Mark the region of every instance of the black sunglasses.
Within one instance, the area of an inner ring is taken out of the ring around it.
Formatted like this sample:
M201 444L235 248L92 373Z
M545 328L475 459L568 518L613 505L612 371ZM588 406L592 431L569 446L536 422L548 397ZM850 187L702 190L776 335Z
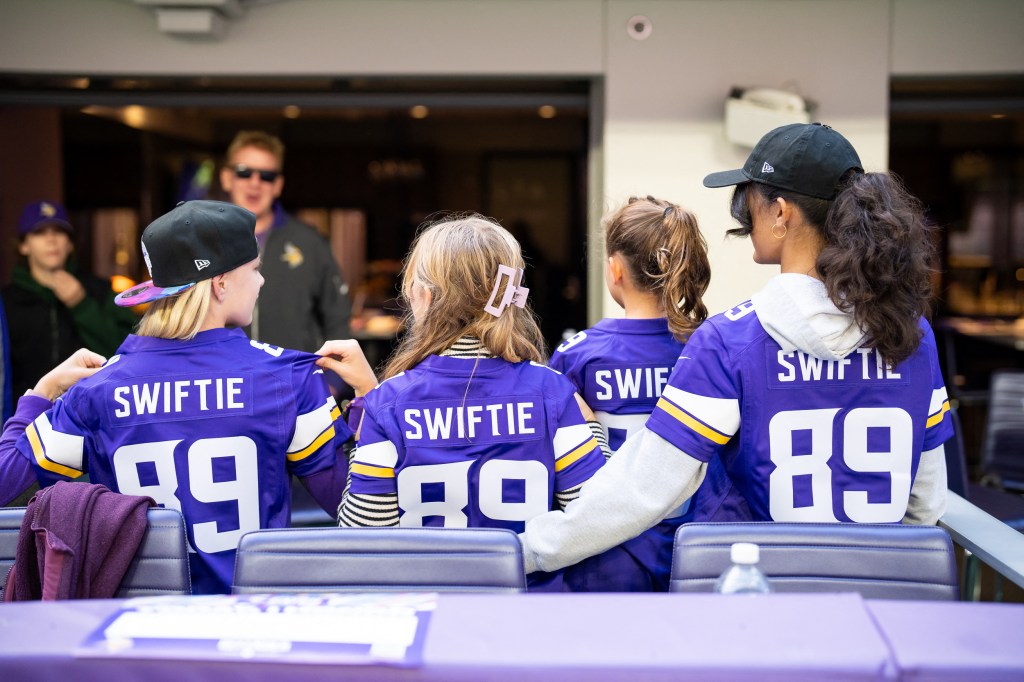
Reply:
M280 175L280 171L268 170L260 170L249 167L243 164L238 164L232 168L237 178L242 179L247 179L251 177L253 173L257 173L261 181L268 183L274 182Z

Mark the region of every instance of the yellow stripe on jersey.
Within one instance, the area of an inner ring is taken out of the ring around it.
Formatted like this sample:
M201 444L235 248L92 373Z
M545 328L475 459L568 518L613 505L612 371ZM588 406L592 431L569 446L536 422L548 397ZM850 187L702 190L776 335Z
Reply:
M739 401L734 398L719 398L687 392L670 385L666 385L663 390L662 397L674 406L698 422L709 428L714 432L730 438L738 432L740 425L740 416Z
M560 458L556 459L555 466L555 471L559 472L566 468L594 450L599 447L597 440L592 437L575 449Z
M938 425L943 419L945 413L949 411L949 403L947 399L942 405L938 413L928 417L926 424L926 429Z
M288 460L294 462L302 460L317 450L335 436L334 423L340 412L332 396L328 396L322 405L311 412L297 416L293 437L286 451Z
M395 478L394 468L372 466L358 463L353 463L350 468L351 473L355 473L377 478Z
M657 404L657 408L670 415L697 433L714 442L723 445L729 442L732 436L727 436L718 432L703 424L685 412L681 409L662 397Z
M304 449L294 453L286 453L287 461L295 462L300 461L316 451L322 446L333 438L336 433L333 424L329 429L318 436L316 440Z
M51 461L46 457L44 449L34 424L30 424L25 432L33 451L33 454L38 465L42 468L57 474L73 478L77 478L82 475L82 471L76 470Z

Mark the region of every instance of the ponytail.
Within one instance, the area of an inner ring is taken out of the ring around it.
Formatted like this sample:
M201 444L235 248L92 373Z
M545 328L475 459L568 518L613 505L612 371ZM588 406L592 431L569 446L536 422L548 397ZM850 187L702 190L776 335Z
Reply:
M872 345L891 367L906 359L917 349L921 338L919 319L929 314L935 246L933 238L934 228L926 222L921 203L907 191L897 178L887 173L866 173L855 171L844 177L840 191L831 204L821 228L826 243L817 259L816 268L832 301L843 311L851 314L868 336Z
M606 219L606 249L609 254L620 254L628 264L631 276L638 287L656 294L665 312L670 330L677 339L685 342L707 316L707 309L703 302L703 296L710 282L710 267L705 240L693 215L674 204L649 196L644 199L634 198Z

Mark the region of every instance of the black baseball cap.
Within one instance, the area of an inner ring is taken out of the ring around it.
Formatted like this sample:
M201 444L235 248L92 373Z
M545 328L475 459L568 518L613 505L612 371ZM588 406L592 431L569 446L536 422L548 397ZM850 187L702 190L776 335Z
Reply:
M114 298L119 306L128 307L179 294L199 282L230 271L257 258L260 250L255 236L256 217L252 212L230 203L204 200L179 202L175 208L153 221L144 231L141 241L143 255L152 280L131 288Z
M741 169L713 173L706 176L703 183L706 188L722 187L752 182L758 182L781 189L822 199L833 199L838 191L838 184L843 175L852 168L864 170L858 155L847 139L829 126L819 123L798 123L779 127L765 134L756 145Z

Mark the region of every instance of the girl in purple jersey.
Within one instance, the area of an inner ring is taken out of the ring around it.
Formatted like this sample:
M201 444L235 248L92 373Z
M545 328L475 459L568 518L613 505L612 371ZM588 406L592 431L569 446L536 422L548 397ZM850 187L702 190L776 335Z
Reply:
M888 173L865 173L855 149L837 131L819 124L794 124L768 132L753 150L742 169L706 176L706 187L736 186L731 210L742 226L734 234L751 236L755 262L781 266L781 273L748 301L709 319L693 334L650 419L586 485L576 502L564 511L532 518L522 538L527 570L550 570L577 562L639 533L686 499L708 474L696 505L695 520L849 521L935 523L945 509L945 470L943 444L952 432L933 336L927 321L933 240L919 203Z
M349 487L337 516L341 526L423 526L507 528L520 533L529 519L548 510L562 508L575 498L584 482L605 462L602 452L583 415L571 382L542 364L542 335L526 300L528 291L522 284L524 262L519 244L509 232L488 219L476 215L443 220L420 232L404 267L402 293L411 311L407 332L385 369L380 386L354 348L341 342L325 344L323 366L337 370L365 399L357 446L352 455ZM560 575L533 577L530 588L561 589Z
M231 204L209 201L184 202L146 227L141 244L153 279L118 296L118 305L151 303L135 334L129 336L109 361L83 350L47 375L21 399L0 440L0 503L6 503L36 479L43 486L84 475L116 492L150 496L159 504L181 510L189 536L193 593L229 592L235 552L241 534L261 528L283 527L289 525L290 473L299 477L322 506L334 509L347 463L336 451L350 434L345 423L335 421L339 412L313 356L250 341L239 327L249 324L262 283L252 213Z
M605 282L611 296L624 310L624 318L609 318L565 341L553 354L549 365L569 377L606 432L605 454L610 457L631 434L642 428L656 405L665 384L690 335L708 315L702 299L711 278L706 245L693 215L673 203L649 197L633 197L605 218ZM575 591L666 591L675 529L690 518L686 502L655 527L609 551L580 563L565 574L567 585Z

